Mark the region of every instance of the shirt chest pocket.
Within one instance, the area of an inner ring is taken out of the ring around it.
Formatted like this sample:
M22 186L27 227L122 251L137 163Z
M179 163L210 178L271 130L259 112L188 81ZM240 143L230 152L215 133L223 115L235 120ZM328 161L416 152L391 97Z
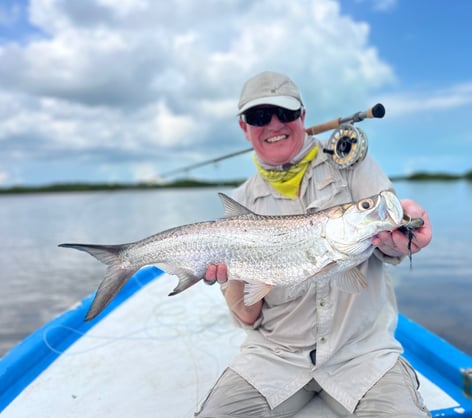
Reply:
M340 172L331 168L328 163L313 171L312 195L308 197L309 205L307 209L318 211L340 204L343 204L352 200L351 194L348 187L347 183L340 173Z

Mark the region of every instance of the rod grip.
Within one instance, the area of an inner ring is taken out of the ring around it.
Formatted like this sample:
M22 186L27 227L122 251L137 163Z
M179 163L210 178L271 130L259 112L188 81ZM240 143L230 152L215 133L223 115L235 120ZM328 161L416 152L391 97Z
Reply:
M306 131L309 135L316 135L320 133L335 129L337 129L340 125L340 119L338 118L327 122L307 128Z

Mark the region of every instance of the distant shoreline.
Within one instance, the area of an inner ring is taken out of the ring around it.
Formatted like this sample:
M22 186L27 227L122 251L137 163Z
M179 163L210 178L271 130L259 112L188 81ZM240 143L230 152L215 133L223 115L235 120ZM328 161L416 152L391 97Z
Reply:
M457 174L444 173L438 172L439 173L419 172L405 176L390 176L391 181L450 181L463 180L472 181L472 170L461 175Z
M180 179L166 183L84 183L80 182L72 183L61 183L37 186L22 186L22 185L0 188L0 194L48 193L55 192L75 192L98 191L142 190L182 188L230 187L238 187L245 179L222 181L210 181L187 179ZM390 176L391 181L454 181L461 180L472 181L472 170L462 175L458 175L445 173L434 173L420 172L405 176Z
M80 182L72 183L59 183L47 185L35 186L14 186L6 188L0 188L0 194L15 194L38 193L80 192L99 191L145 190L162 189L189 188L225 187L235 187L241 184L245 180L214 181L214 182L198 180L182 179L166 183L84 183Z

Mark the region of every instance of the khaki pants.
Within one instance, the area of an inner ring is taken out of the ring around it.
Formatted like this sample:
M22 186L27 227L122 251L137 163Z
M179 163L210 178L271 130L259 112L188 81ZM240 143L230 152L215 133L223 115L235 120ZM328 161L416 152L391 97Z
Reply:
M220 378L195 416L201 418L256 417L260 418L271 417L292 417L316 396L320 396L326 404L320 414L310 416L323 418L327 416L374 418L389 417L402 418L431 417L417 389L419 385L415 372L405 360L400 358L394 367L385 374L365 395L360 401L352 415L322 390L314 380L277 407L271 410L263 396L253 387L231 369L227 369ZM327 409L333 411L327 414Z

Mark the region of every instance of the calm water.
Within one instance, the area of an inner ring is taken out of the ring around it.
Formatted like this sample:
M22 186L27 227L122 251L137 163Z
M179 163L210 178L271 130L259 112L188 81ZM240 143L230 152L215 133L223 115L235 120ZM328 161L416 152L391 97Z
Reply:
M122 243L136 240L173 226L222 216L222 210L216 192L229 190L216 189L192 190L176 190L43 194L0 196L0 356L27 335L95 290L104 273L104 267L93 258L74 251L58 248L57 243L65 242ZM472 184L464 182L440 183L405 183L395 184L400 197L413 197L429 211L433 226L433 241L427 249L413 257L413 271L409 270L408 262L391 269L401 311L472 355L472 305L469 298L472 293L472 268L469 261L470 256L472 223L469 214L472 203Z

